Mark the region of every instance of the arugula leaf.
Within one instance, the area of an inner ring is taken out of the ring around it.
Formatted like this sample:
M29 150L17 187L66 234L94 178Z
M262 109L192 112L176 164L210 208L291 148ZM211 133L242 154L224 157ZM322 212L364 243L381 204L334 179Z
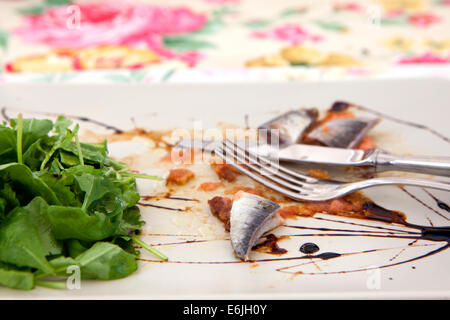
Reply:
M72 120L69 119L62 116L59 116L55 122L54 126L54 130L57 135L65 135L69 128L72 124L73 123Z
M1 198L0 199L0 224L5 217L6 205L7 201L5 199Z
M49 261L49 262L54 269L56 274L63 274L66 270L67 267L71 265L77 265L77 262L72 258L70 257L60 256L58 257L53 259Z
M139 209L137 206L129 208L128 209L124 211L122 218L120 221L118 228L118 233L127 235L135 231L135 230L139 230L143 226L144 222L140 220L141 217Z
M47 214L48 206L46 202L40 197L36 197L25 207L30 213L31 222L36 228L38 232L39 238L42 244L42 247L45 255L57 255L62 253L62 246L60 242L56 239L52 230L52 226L48 218Z
M84 251L74 258L62 256L51 260L50 263L58 275L67 275L66 271L69 266L75 265L80 267L81 279L94 279L109 280L123 278L131 274L137 270L136 256L125 251L120 247L114 244L106 242L97 242L90 248ZM44 273L38 276L39 278L46 275Z
M71 167L80 165L81 164L78 157L75 154L61 150L59 153L60 161L61 164L67 167Z
M135 247L135 243L131 237L125 236L118 236L120 237L116 237L110 242L117 245L123 249L125 251L137 257L141 256L140 255L140 251Z
M109 219L104 213L96 212L92 215L88 214L80 208L75 207L55 206L50 206L48 209L48 216L53 228L56 239L62 240L69 239L77 239L85 241L97 241L105 239L112 236L115 232L120 221L119 216L115 219Z
M81 209L86 212L93 202L102 198L114 188L114 186L110 179L105 178L101 176L96 175L87 173L84 173L80 175L75 175L75 178L81 190L85 192L84 200Z
M103 166L104 162L107 157L107 149L106 140L102 143L95 143L90 144L84 143L80 143L81 151L84 161L91 164L96 165L100 167ZM71 142L71 143L64 147L63 148L64 151L69 152L78 157L78 153L77 146L75 142Z
M76 196L76 195L71 188L73 185L74 178L70 176L63 173L59 176L55 176L49 172L45 171L36 174L55 194L59 201L67 206L81 207L81 203Z
M126 252L116 245L105 242L98 242L89 249L78 256L77 256L75 260L81 268L81 276L85 279L99 279L106 280L124 278L137 270L137 265L135 256Z
M14 130L10 128L4 127L0 127L0 164L4 164L17 161L16 146L16 134Z
M46 119L42 120L36 119L23 119L22 134L22 143L24 152L37 140L44 137L47 137L49 132L53 129L53 121ZM16 119L11 119L10 123L12 128L16 128L18 120Z
M23 152L22 145L23 125L22 116L23 115L19 114L18 119L16 134L16 138L17 144L16 148L17 154L17 162L21 164L23 163L22 154Z
M139 254L133 244L137 243L163 260L167 259L164 255L149 247L134 235L144 224L137 204L140 199L135 181L139 174L129 172L125 165L108 157L106 141L94 144L80 142L77 135L78 125L71 130L72 120L59 116L55 123L49 120L24 119L19 115L18 119L13 119L8 123L0 124L0 285L20 289L29 290L37 286L53 288L64 288L66 283L40 279L55 276L67 276L67 268L72 265L79 266L84 279L121 279L137 270L136 258ZM159 177L144 176L155 180Z
M82 243L80 240L74 239L69 239L65 242L69 253L70 257L74 258L76 257L85 251L89 249L92 245L86 245L86 243Z
M52 204L60 204L60 202L53 191L24 164L14 163L0 165L0 181L7 182L20 198L21 202L26 204L34 197L39 196L46 200L47 203Z
M30 212L30 207L19 207L13 210L6 218L0 227L0 261L8 263L14 264L20 267L28 267L35 268L48 273L52 273L53 269L46 259L46 253L43 246L39 232L32 220Z
M10 185L8 184L3 183L3 187L0 187L0 196L4 201L5 202L4 213L5 215L10 211L16 207L21 205L20 204L20 203L16 196L16 194L12 189Z
M16 267L0 262L0 285L2 285L10 288L26 290L30 290L34 288L34 278L33 273L29 271L19 270Z
M40 170L41 163L43 162L46 156L49 149L48 145L51 145L52 138L48 137L42 137L31 144L23 154L23 163L27 165L32 171L36 171Z
M58 117L57 121L55 122L54 129L57 138L53 143L51 150L47 153L42 163L41 164L40 169L43 170L51 158L57 150L66 147L71 143L73 138L77 134L76 130L72 131L67 128L71 125L72 121L63 117Z

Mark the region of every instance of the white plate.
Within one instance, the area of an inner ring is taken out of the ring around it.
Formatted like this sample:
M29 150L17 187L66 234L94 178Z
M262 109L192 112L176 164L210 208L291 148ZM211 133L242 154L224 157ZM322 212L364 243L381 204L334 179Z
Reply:
M436 131L425 130L385 119L373 132L380 146L392 152L450 156L449 142L442 137L450 137L450 84L447 80L389 80L346 82L258 84L134 85L81 85L5 84L0 87L0 107L18 108L83 116L96 119L123 129L133 128L132 117L139 126L157 130L178 127L192 128L194 120L201 120L204 128L214 127L220 121L243 126L247 114L250 126L255 126L287 109L303 106L327 109L335 100L347 100L397 118L422 124ZM411 245L412 239L359 236L312 236L294 236L279 244L289 250L288 256L300 256L299 247L303 242L315 242L325 252L348 253L376 249L380 250L344 255L338 259L276 261L253 263L206 264L190 263L140 263L139 271L127 278L114 281L83 281L80 290L55 290L40 288L27 292L0 288L0 298L119 299L206 299L345 298L450 298L450 252L445 250L415 261L399 263L445 246L445 242L419 241ZM434 200L420 188L407 189L424 203L418 202L396 187L384 187L368 190L367 194L380 205L405 212L409 222L424 225L444 226L449 224L450 213L439 208ZM228 241L219 240L164 247L164 252L174 261L235 261ZM333 216L318 215L324 218L341 221L345 223L303 218L289 222L300 226L387 232L373 227L387 227L404 230L402 226L391 226L375 221L346 219ZM161 233L174 229L168 216L173 214L152 209L143 212L152 233ZM318 233L317 231L280 228L276 234ZM289 266L286 270L319 273L314 275L282 273L274 269ZM446 203L450 203L450 193L431 191L434 195ZM156 242L173 242L174 238L163 237L145 240ZM255 258L271 258L275 257L257 253ZM398 264L390 267L369 269L393 263ZM350 225L346 222L360 223L367 226ZM192 238L180 237L175 241L181 241ZM143 253L143 258L152 258L149 254ZM330 231L335 234L350 232ZM341 273L336 271L361 270Z

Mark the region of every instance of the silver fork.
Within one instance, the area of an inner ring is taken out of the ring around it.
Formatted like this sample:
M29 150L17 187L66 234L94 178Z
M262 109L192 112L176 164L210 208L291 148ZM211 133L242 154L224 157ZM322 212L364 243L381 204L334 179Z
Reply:
M388 185L398 185L415 186L450 191L450 184L443 182L431 180L412 178L389 177L375 178L347 183L336 181L318 179L303 175L288 169L266 158L257 155L243 148L230 140L226 139L216 147L215 154L224 161L249 177L267 187L295 200L320 201L328 200L340 197L352 192L363 189L377 186Z

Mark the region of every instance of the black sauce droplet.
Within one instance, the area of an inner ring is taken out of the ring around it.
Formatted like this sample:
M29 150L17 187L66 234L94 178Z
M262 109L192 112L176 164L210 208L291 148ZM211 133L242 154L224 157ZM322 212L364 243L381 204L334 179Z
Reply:
M341 254L333 252L326 252L314 256L314 257L319 258L325 260L326 260L339 257L341 256Z
M305 254L311 254L315 253L321 249L315 244L313 243L304 243L300 248L300 252L304 253Z
M443 202L439 200L437 202L438 207L449 212L450 212L450 206Z

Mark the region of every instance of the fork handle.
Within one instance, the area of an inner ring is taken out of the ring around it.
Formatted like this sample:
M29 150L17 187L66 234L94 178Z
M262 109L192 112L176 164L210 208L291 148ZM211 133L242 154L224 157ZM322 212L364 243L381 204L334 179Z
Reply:
M378 150L375 156L375 163L376 171L404 171L443 176L450 177L450 157L421 156L404 156L389 154L389 153Z

